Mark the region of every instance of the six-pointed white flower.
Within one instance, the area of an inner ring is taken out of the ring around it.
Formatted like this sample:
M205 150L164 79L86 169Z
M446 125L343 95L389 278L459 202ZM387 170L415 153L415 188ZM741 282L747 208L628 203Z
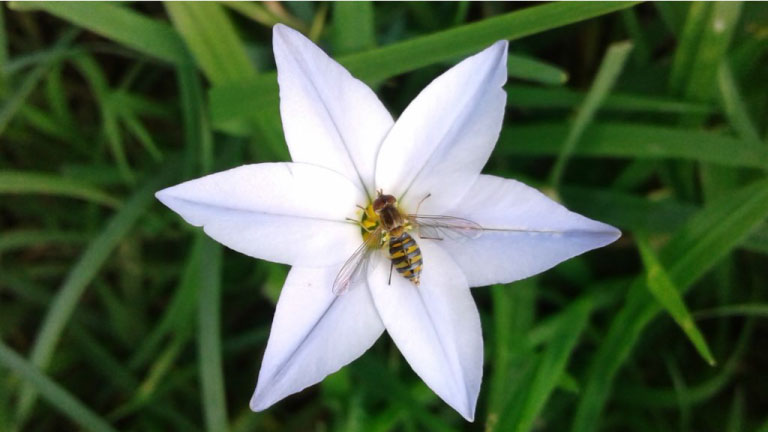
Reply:
M473 419L482 376L483 344L479 315L469 287L511 282L542 272L562 261L616 240L620 234L615 228L568 211L539 192L516 181L480 174L498 138L504 116L507 42L501 41L456 65L429 84L395 122L372 90L297 32L281 24L274 27L273 40L280 90L280 107L285 136L293 162L247 165L194 180L157 192L158 199L219 242L243 254L292 266L280 295L251 407L255 411L263 410L287 396L316 383L363 354L386 330L413 369L433 391L468 420ZM360 220L360 206L366 207L379 189L398 198L399 208L412 212L424 197L419 213L448 215L470 219L488 230L476 238L431 240L417 237L424 263L419 287L396 273L389 282L390 262L385 248L373 253L365 276L356 280L344 295L334 295L331 288L341 266L363 241L360 227L348 219Z

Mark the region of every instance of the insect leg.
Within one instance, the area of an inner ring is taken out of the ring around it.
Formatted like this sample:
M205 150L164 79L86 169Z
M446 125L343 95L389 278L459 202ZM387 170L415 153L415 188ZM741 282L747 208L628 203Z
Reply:
M345 218L345 220L353 223L357 225L364 230L369 233L372 232L372 229L367 227L360 221L355 219L349 218Z
M417 208L415 214L417 214L419 213L419 209L422 203L431 196L431 193L428 193L425 197L421 199L417 206Z
M391 261L390 271L389 276L388 285L391 285L391 279L394 265L394 261Z

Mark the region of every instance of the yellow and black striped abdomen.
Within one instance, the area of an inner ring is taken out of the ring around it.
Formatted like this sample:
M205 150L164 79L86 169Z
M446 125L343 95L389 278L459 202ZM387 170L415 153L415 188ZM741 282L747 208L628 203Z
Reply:
M389 252L394 268L404 277L409 280L417 286L419 285L423 263L420 249L416 242L411 235L403 230L401 235L397 237L390 237L389 246Z

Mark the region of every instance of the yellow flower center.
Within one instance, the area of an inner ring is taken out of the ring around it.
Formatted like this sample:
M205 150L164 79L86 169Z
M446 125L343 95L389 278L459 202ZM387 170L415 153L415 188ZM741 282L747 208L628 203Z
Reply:
M370 235L378 226L380 222L379 217L374 211L372 203L369 203L362 213L360 221L361 231L364 241L367 241Z

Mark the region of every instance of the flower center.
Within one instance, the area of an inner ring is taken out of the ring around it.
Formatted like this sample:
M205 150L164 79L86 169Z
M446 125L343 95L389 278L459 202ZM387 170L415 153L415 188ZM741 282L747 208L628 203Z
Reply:
M374 230L379 227L380 221L379 215L374 212L373 208L373 204L372 202L367 205L367 207L360 212L362 213L360 221L361 233L364 241L368 242L368 238ZM379 245L374 246L378 247Z

